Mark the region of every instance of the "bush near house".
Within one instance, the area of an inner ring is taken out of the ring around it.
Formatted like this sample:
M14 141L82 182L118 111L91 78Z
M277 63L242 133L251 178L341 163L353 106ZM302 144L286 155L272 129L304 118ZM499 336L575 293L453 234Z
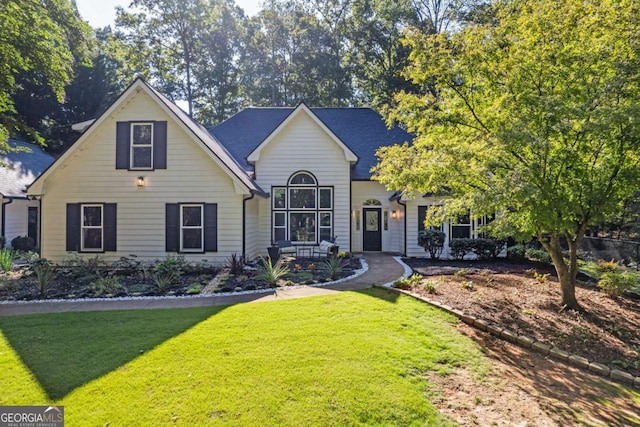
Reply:
M423 230L418 233L418 245L424 248L428 252L431 259L439 259L444 247L445 239L445 233L439 230L427 229L428 230Z
M502 250L505 244L505 240L499 240L488 238L479 238L475 239L469 238L455 238L450 241L449 245L452 257L461 261L468 253L474 253L478 259L482 260L495 259Z
M11 245L15 250L26 251L33 251L36 247L35 241L31 237L25 236L18 236L11 241Z

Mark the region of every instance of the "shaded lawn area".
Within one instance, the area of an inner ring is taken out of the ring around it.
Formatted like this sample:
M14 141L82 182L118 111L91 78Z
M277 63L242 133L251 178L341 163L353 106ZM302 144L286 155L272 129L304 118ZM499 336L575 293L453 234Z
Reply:
M489 372L489 363L477 345L453 329L454 318L407 297L397 295L383 289L371 289L361 292L347 292L330 296L211 308L135 311L67 313L10 317L0 317L0 363L2 379L1 405L40 404L54 403L64 406L68 425L165 425L171 423L192 425L451 425L427 399L426 372L451 372L460 366L469 369L481 377Z

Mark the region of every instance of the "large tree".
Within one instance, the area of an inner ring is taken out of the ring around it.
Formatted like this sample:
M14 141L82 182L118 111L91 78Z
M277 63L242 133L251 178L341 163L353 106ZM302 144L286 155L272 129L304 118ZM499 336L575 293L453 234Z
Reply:
M242 64L244 89L249 102L255 105L290 106L303 101L311 105L330 106L348 105L353 102L352 74L345 57L348 50L355 48L349 27L349 17L351 13L351 0L316 0L307 2L298 0L268 0L261 12L247 23L247 33Z
M637 190L640 174L640 4L633 0L504 0L496 3L489 23L473 25L458 32L429 35L417 30L408 35L412 64L407 71L414 83L435 88L422 95L401 93L391 118L402 122L417 136L412 146L397 146L379 151L380 163L375 169L376 178L390 188L416 192L448 193L446 212L435 212L431 222L471 210L474 217L497 213L491 229L495 233L536 236L550 255L557 271L562 292L562 303L570 309L580 308L575 293L578 248L588 227L609 217ZM565 259L561 243L565 238L570 252Z
M87 57L90 32L88 25L80 19L74 2L70 0L3 0L0 5L0 151L8 148L6 141L10 134L27 134L36 139L40 139L37 130L30 126L16 109L14 97L26 87L31 88L30 96L50 96L58 102L64 102L65 87L74 77L74 65L85 61ZM47 120L46 114L39 120Z

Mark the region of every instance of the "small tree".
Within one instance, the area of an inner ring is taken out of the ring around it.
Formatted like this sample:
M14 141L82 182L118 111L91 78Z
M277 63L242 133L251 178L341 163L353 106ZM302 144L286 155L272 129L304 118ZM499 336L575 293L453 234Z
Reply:
M418 233L418 245L424 248L428 252L431 259L439 259L444 247L445 239L445 233L439 230L431 229L426 229Z
M446 209L449 216L462 215L470 209L477 216L499 213L491 225L493 234L523 238L535 236L550 255L558 275L562 293L562 305L578 310L575 288L577 272L577 250L589 226L599 223L619 211L620 205L637 191L640 173L640 4L635 1L568 0L498 0L494 4L489 23L469 26L452 34L430 35L416 31L408 33L407 43L412 49L407 75L426 90L423 94L399 94L391 119L401 121L417 136L412 145L384 147L377 152L382 161L374 168L375 178L389 188L411 194L447 192ZM564 257L561 238L568 242L569 256Z

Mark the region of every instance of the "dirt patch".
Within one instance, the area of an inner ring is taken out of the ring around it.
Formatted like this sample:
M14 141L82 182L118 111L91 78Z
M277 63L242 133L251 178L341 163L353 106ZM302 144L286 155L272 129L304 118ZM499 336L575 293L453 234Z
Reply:
M431 386L428 397L441 411L463 426L640 426L640 394L596 376L532 352L528 351L470 327L460 323L459 330L477 342L491 361L492 373L478 380L476 374L463 370L457 370L454 374L445 376L434 374L427 376Z
M476 263L455 264L427 260L407 259L407 263L418 273L427 276L413 291L491 323L496 323L519 334L525 335L594 361L607 364L612 368L624 370L636 376L640 376L640 301L624 298L613 299L599 292L593 283L583 282L576 290L577 298L585 312L563 310L559 285L550 266L536 264ZM424 284L427 279L435 288L435 293L429 293Z
M411 291L463 311L468 314L582 356L640 376L640 302L626 298L612 299L597 291L593 280L586 275L576 291L578 300L584 309L583 314L562 309L559 286L552 266L528 262L518 264L507 262L434 261L423 259L404 259L406 263L424 277ZM640 426L640 392L583 371L532 351L526 350L462 323L457 326L461 332L476 341L490 360L492 371L490 375L481 378L463 369L446 376L429 373L428 378L432 386L429 392L431 401L443 412L463 426Z

